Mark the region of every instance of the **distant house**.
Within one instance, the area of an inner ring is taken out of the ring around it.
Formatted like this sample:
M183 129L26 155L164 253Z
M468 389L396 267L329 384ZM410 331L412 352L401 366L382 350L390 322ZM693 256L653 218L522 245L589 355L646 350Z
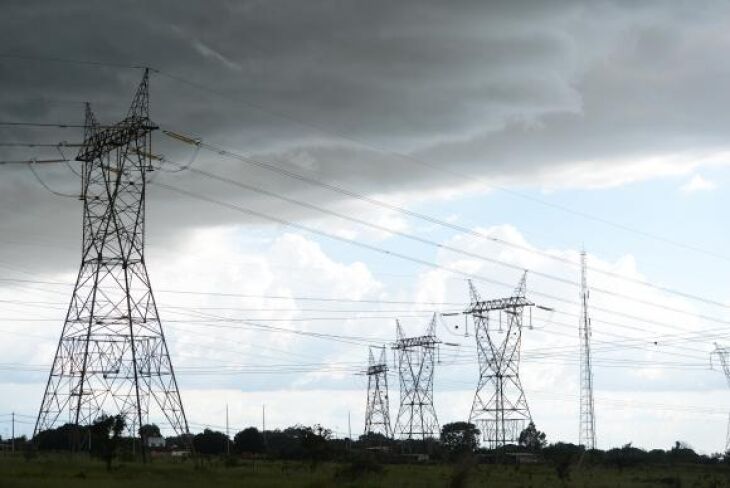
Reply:
M146 437L146 446L151 449L164 449L166 446L166 442L164 437Z
M507 453L506 455L514 459L515 464L523 465L526 464L540 464L544 462L542 458L538 455L531 453Z

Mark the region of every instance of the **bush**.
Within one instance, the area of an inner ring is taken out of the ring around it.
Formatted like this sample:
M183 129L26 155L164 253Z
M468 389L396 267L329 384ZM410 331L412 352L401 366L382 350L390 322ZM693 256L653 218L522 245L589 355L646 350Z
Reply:
M384 468L371 457L367 456L353 461L348 465L338 469L335 474L335 481L353 481L361 479L367 476L381 473Z

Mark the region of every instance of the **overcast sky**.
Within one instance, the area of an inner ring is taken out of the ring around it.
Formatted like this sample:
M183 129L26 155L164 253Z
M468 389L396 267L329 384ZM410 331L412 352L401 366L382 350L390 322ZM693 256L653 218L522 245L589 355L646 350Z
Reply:
M367 341L346 342L250 328L241 319L288 329L362 338L379 345L393 340L395 316L414 334L421 334L433 311L463 310L468 300L466 277L472 275L483 297L507 296L527 267L529 297L554 311L536 310L524 335L522 377L534 420L552 441L578 442L578 264L580 248L588 249L594 340L598 446L604 448L626 444L666 448L679 439L706 453L723 449L730 395L722 372L709 369L713 342L729 343L730 299L727 211L730 176L729 5L725 2L576 2L282 1L238 2L3 2L0 18L0 121L82 124L83 102L90 101L99 121L110 124L124 116L145 65L151 67L151 116L158 125L241 155L239 160L188 145L157 132L153 151L194 170L175 172L171 163L155 174L148 190L147 261L192 428L221 427L228 402L234 429L260 424L262 404L267 404L267 428L320 422L345 435L350 411L353 434L361 433L364 420ZM38 180L25 165L0 165L0 414L0 436L8 435L7 412L28 414L19 430L30 433L78 267L82 220L78 178L64 165L37 168ZM468 417L477 376L476 347L461 318L445 317L437 331L445 343L436 370L436 408L441 424ZM2 143L81 143L81 129L0 127L0 160L59 158L58 149L2 147ZM391 376L391 413L397 412L397 376ZM225 318L225 322L202 322L200 313ZM276 218L255 217L242 208Z

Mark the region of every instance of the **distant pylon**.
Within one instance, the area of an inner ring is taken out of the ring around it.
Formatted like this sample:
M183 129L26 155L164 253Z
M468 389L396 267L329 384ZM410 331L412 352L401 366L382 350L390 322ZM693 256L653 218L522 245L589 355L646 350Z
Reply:
M367 402L365 418L365 435L372 434L381 434L388 438L392 438L392 430L390 420L388 380L387 376L388 372L388 368L386 360L386 347L380 347L377 362L373 353L373 347L369 348L369 365L366 372L368 379L368 385Z
M471 299L471 305L463 312L473 317L479 365L479 378L469 418L470 423L474 424L482 431L482 439L489 449L517 443L521 432L532 418L519 377L519 368L524 309L535 305L526 298L526 271L512 297L489 300L482 300L472 282L469 282ZM495 313L499 315L496 320L490 320Z
M127 115L120 123L104 128L99 127L89 106L86 107L85 141L76 159L82 162L83 237L81 266L57 348L34 430L35 434L62 424L89 425L102 415L122 415L127 421L127 435L137 437L136 429L152 421L164 421L179 435L188 434L188 426L148 275L144 255L146 179L151 167L151 134L156 128L149 119L148 71L146 70ZM151 403L161 416L150 419Z
M436 351L439 341L435 334L436 320L435 313L424 336L414 337L405 337L400 324L397 320L397 339L393 347L397 354L397 358L400 387L400 404L394 433L399 439L408 440L422 440L439 436L439 427L433 399L433 386Z
M726 347L721 347L719 344L715 343L715 350L710 353L710 358L711 368L713 365L712 357L716 355L719 359L729 387L730 385L730 348ZM725 449L726 454L730 449L730 415L726 432Z
M589 290L587 283L587 256L585 250L581 254L581 289L580 293L581 305L581 311L579 321L580 351L580 399L579 444L589 450L596 449L595 415L594 408L593 381L591 349L591 322L588 311Z

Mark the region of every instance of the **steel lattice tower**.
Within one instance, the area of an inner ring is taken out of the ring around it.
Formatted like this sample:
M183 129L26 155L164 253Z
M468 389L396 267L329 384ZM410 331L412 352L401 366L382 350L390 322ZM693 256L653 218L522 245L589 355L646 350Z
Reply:
M439 427L433 399L433 386L436 351L439 341L435 334L436 320L435 314L426 331L424 336L406 338L400 324L397 320L397 340L392 348L397 352L397 358L400 387L400 404L394 432L395 436L401 439L416 440L425 440L431 437L439 437Z
M580 351L580 409L579 432L579 444L590 450L595 449L596 445L595 420L591 350L590 344L592 332L588 309L589 290L587 284L587 256L584 250L581 254L581 289L580 293L581 305L581 311L579 321Z
M518 442L519 436L531 418L529 409L519 376L519 368L524 309L535 305L525 298L527 272L525 272L512 297L482 301L472 282L469 282L471 298L471 304L464 313L472 316L474 321L479 367L479 380L468 422L475 424L482 431L482 439L488 448L494 448ZM497 320L490 320L496 312L498 316Z
M119 123L101 128L87 104L84 143L76 159L82 163L83 236L81 265L35 426L35 433L66 423L89 425L103 414L125 416L129 435L136 437L135 429L149 422L150 405L156 406L177 435L187 434L189 430L168 350L146 268L144 254L146 177L151 168L151 134L156 128L149 119L148 70L145 74L126 117Z
M368 379L368 385L367 402L365 418L365 435L376 433L381 434L388 438L392 438L392 430L390 420L389 398L387 372L388 374L388 368L386 360L386 351L385 347L378 348L380 353L376 362L372 346L369 350L369 365L366 372Z
M719 359L729 387L730 385L730 348L726 347L722 347L715 343L716 349L710 353L711 368L713 366L712 359L715 354ZM730 449L730 415L729 418L726 435L725 450L726 454Z

